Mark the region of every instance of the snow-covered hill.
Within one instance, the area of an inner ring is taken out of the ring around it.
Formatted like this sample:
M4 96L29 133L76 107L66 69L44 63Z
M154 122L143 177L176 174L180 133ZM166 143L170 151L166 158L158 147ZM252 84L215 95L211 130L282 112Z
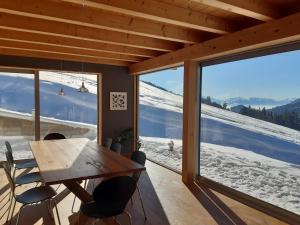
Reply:
M249 117L225 110L202 104L201 109L201 130L200 173L204 176L245 193L296 213L300 215L300 132L281 126ZM139 133L143 142L142 150L146 152L148 158L180 171L182 158L182 109L183 101L182 96L169 92L140 81ZM17 105L22 108L11 108L1 111L0 118L14 118L21 121L32 121L32 104L21 99L32 95L32 81L25 80L17 89L13 89L4 77L0 76L5 86L0 87L0 102L4 108L8 106L14 107L17 103L9 100L16 100L15 92L19 92ZM73 129L80 127L95 130L95 126L90 124L88 120L83 123L68 121L58 115L63 103L58 100L57 104L51 106L46 117L42 118L42 122L55 125L59 124ZM71 104L81 102L75 107L81 107L89 113L94 113L96 104L89 102L85 99L78 99L84 95L77 95L76 90L82 79L74 80L71 76L64 81L66 91L75 94L63 100ZM60 75L54 75L50 80L46 80L41 77L42 91L42 101L53 100L60 86ZM28 147L27 140L33 137L17 136L2 136L2 139L14 141L14 147L24 148ZM94 97L95 80L86 80L91 91L90 97ZM173 140L174 148L171 152L168 144ZM21 155L27 157L28 151Z
M300 215L300 132L281 126L249 117L233 112L202 104L201 109L201 129L200 174L206 177L255 197L271 203L296 213ZM140 132L143 143L142 150L146 152L149 158L177 170L181 171L182 143L181 139L182 127L182 97L159 89L140 81ZM168 144L170 140L174 140L174 150L170 152Z

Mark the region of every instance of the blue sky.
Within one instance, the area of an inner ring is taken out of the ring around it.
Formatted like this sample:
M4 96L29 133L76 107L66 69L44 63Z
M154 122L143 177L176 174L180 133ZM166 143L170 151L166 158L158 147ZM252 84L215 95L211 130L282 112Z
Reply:
M246 98L253 97L258 97L278 99L293 98L300 98L300 50L254 58L250 59L210 66L203 68L203 75L202 79L203 83L202 88L202 92L203 96L212 96L221 99L233 97L242 97ZM183 84L183 68L181 67L176 70L169 70L161 71L141 76L141 80L149 81L174 92L182 94Z
M172 69L164 70L143 75L140 76L140 80L147 81L155 84L173 92L179 94L183 94L183 67L179 67L176 69Z

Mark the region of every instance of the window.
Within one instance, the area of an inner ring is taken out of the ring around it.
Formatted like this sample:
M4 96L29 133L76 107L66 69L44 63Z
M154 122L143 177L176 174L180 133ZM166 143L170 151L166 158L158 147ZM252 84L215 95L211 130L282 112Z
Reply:
M208 66L202 68L201 124L200 129L200 175L236 190L284 209L300 215L300 109L300 66L299 62L300 56L300 51L293 51L283 53Z
M147 158L177 171L181 171L182 161L182 127L183 87L183 68L182 67L175 69L169 69L140 76L139 85L139 114L138 119L139 135L142 145L141 150L145 152L147 156Z
M14 149L14 159L21 159L31 157L31 152L28 143L29 140L34 140L35 133L34 114L35 107L34 100L34 74L1 72L0 75L0 132L1 142L0 161L5 160L4 148L5 149L4 141L9 141Z
M54 132L62 133L64 135L68 138L75 137L86 137L97 142L97 75L87 74L62 73L54 72L46 72L42 71L40 74L40 119L41 139L43 139L46 134Z

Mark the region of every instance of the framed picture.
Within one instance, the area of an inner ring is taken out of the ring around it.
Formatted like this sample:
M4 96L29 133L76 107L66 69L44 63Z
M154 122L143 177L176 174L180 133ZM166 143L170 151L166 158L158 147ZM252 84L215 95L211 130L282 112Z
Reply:
M127 92L110 92L110 110L127 110Z

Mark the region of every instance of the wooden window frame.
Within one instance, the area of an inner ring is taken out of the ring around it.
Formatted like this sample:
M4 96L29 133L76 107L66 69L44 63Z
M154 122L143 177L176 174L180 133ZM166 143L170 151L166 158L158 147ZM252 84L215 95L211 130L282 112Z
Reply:
M198 149L193 151L194 155L197 156L198 165L193 178L189 177L187 180L183 179L184 182L188 185L194 182L199 185L203 185L227 196L248 206L258 210L280 220L288 223L294 225L300 224L300 216L292 212L269 203L260 199L256 198L212 180L200 175L200 147L201 139L200 141L201 131L201 106L200 102L199 103L199 112L198 116L199 120L198 125L198 138L199 145ZM202 68L206 66L214 65L253 58L263 56L287 52L300 49L300 43L292 43L286 45L271 47L273 48L262 49L245 53L223 57L217 59L199 63L200 70L199 89L200 91L199 96L199 102L202 96ZM183 150L183 156L186 152L191 151L190 149ZM191 168L185 168L186 170Z
M103 97L102 90L102 74L100 73L91 73L87 72L83 74L90 74L94 76L97 76L97 143L100 144L102 143L102 95ZM33 73L35 74L34 80L35 86L34 90L35 96L35 139L36 141L40 140L40 86L39 73L47 70L37 70ZM59 71L55 71L53 72L57 72ZM73 73L77 73L79 72L75 72Z

